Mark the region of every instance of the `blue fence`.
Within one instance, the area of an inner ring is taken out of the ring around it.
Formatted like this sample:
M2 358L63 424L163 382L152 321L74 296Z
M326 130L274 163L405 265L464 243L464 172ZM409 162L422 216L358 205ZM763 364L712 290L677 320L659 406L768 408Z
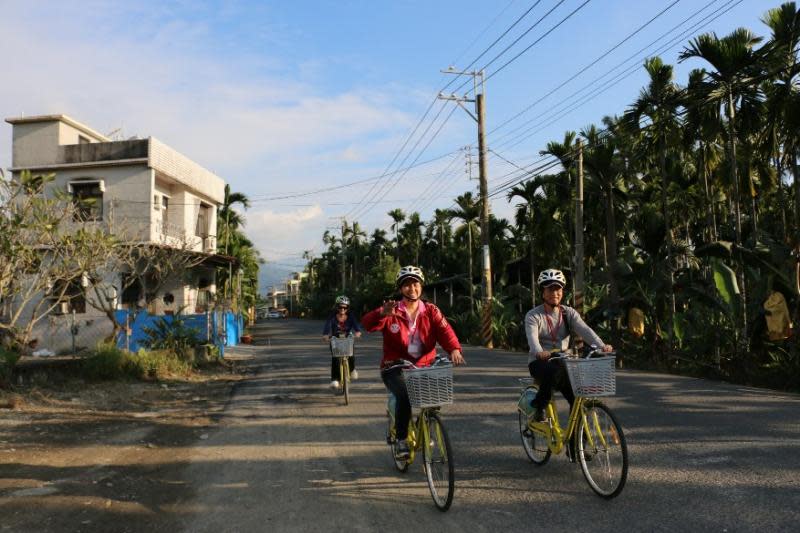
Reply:
M224 346L236 346L244 331L244 321L242 316L229 311L224 312L220 311L203 314L182 315L185 324L196 330L198 343L217 345L220 349L220 355L224 354ZM138 311L118 310L115 317L124 327L127 323L127 333L124 329L117 338L117 346L135 352L142 347L142 342L147 339L146 328L154 328L157 322L161 320L171 323L175 318L170 315L152 315L142 310Z

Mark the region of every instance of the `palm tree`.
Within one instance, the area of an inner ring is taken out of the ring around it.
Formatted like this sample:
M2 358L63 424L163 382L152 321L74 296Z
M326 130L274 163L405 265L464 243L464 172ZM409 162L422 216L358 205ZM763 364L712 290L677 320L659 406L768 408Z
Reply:
M534 204L536 199L536 195L541 186L540 177L521 183L509 190L507 194L507 200L510 202L513 198L518 197L522 199L526 203L517 204L517 218L518 222L524 221L524 225L518 223L518 226L525 228L525 233L527 240L529 256L530 274L531 301L532 307L536 307L536 285L535 281L536 277L535 260L535 215Z
M797 59L797 50L800 43L800 14L794 2L787 2L776 8L767 11L762 20L771 30L771 38L766 45L770 66L777 74L766 87L767 96L768 121L770 133L767 140L775 144L770 151L779 154L782 146L783 154L778 159L778 174L780 179L782 166L788 165L793 175L795 190L795 205L794 214L795 243L800 253L800 169L797 164L800 153L800 91L798 85L800 70Z
M367 234L361 228L358 222L354 221L349 227L345 223L344 230L344 234L343 238L347 244L347 249L351 251L353 258L350 276L351 281L350 286L353 287L353 281L358 275L358 260L359 250L362 244L361 238L366 238Z
M402 209L397 208L388 212L388 215L392 218L393 222L392 227L394 230L395 235L396 251L396 259L399 263L399 241L398 234L399 224L407 217Z
M238 212L233 207L237 204L241 205L246 211L250 206L250 202L247 196L242 193L236 192L231 192L230 185L225 183L224 192L224 201L218 212L218 229L224 227L225 234L224 252L227 256L231 230L233 231L244 225L244 217ZM224 226L219 223L224 221Z
M757 72L756 67L761 56L754 48L762 39L745 28L739 28L721 39L714 33L706 33L692 40L679 55L679 62L694 57L706 60L715 70L706 73L714 90L710 94L710 102L718 106L723 105L728 122L728 163L731 183L734 191L735 225L735 241L738 247L742 241L741 216L740 203L741 199L736 156L736 119L735 102L748 96L747 86L752 83ZM742 334L741 339L747 339L747 322L746 289L743 268L739 267L738 271L742 294L741 301Z
M475 200L471 192L466 192L456 198L455 202L458 207L448 211L451 217L463 221L463 225L456 229L457 234L467 232L468 268L468 281L470 293L470 301L474 301L473 270L473 260L474 236L479 230L479 219L481 210L481 206L480 202Z
M633 128L639 128L643 116L649 117L651 123L642 129L642 150L646 153L658 152L658 173L661 184L661 209L665 227L667 265L669 277L669 294L670 302L668 323L672 323L676 308L674 289L674 271L672 259L673 234L668 203L669 178L667 174L667 152L678 143L680 128L677 111L680 103L680 90L673 80L673 66L664 64L659 56L644 60L644 67L650 78L648 86L641 91L638 98L626 113L626 119ZM670 350L672 350L673 334L669 328Z
M422 243L422 238L421 229L424 225L418 212L413 212L408 218L400 233L404 236L404 242L410 246L413 253L415 265L419 265L419 254Z
M580 133L587 141L588 148L584 155L584 164L591 182L599 188L602 194L606 218L607 268L607 273L609 277L610 299L610 308L615 316L619 306L619 293L615 270L617 266L617 228L615 208L615 196L625 195L624 172L616 157L616 139L613 134L601 139L597 128L593 125ZM609 120L612 125L613 132L613 121Z

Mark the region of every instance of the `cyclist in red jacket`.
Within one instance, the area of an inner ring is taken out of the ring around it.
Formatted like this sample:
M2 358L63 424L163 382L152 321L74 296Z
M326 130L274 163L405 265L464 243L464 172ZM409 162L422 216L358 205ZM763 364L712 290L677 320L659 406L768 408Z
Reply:
M448 352L453 365L460 365L465 363L456 334L438 307L421 299L424 276L421 269L415 266L405 266L400 269L396 277L396 285L402 296L400 300L391 299L384 302L383 306L368 312L360 320L367 331L381 331L383 335L383 356L381 360L382 378L386 387L397 399L395 417L398 443L396 448L398 459L408 459L409 449L406 441L411 412L411 407L401 367L395 365L404 361L409 361L420 367L430 366L435 359L437 342Z

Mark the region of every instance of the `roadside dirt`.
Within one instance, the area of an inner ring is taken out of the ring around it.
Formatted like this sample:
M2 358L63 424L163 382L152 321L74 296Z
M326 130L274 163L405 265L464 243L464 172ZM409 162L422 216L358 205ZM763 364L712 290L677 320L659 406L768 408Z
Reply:
M12 393L0 391L0 515L0 531L141 531L152 525L166 526L158 517L159 511L192 499L192 488L182 485L180 471L188 463L192 446L205 440L242 374L230 374L226 368L220 367L185 377L159 382L119 382L87 383L71 377L57 385L28 386ZM108 517L137 515L136 526L119 523L109 528Z

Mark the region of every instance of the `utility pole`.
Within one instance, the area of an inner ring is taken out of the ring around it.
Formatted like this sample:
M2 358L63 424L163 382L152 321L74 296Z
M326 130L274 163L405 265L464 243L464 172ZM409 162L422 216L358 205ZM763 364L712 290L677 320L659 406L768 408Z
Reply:
M584 282L584 242L583 219L583 198L584 194L583 181L583 148L581 138L576 141L577 149L577 168L576 191L575 220L575 265L574 294L573 299L574 307L579 313L583 314Z
M342 293L346 292L345 291L346 283L346 263L345 240L345 235L347 227L346 219L342 217L342 225L341 229L342 233L341 237L342 251L342 270L341 275Z
M469 99L465 96L459 97L454 94L449 95L439 94L437 98L454 101L463 109L477 122L478 128L479 169L480 187L481 211L480 215L483 265L482 286L482 312L481 333L484 346L488 348L493 348L492 328L492 276L490 258L490 247L489 216L490 210L488 194L487 151L485 141L485 100L484 71L458 72L452 66L442 72L447 74L464 75L472 76L475 99ZM463 104L465 102L475 102L475 114L469 111Z

